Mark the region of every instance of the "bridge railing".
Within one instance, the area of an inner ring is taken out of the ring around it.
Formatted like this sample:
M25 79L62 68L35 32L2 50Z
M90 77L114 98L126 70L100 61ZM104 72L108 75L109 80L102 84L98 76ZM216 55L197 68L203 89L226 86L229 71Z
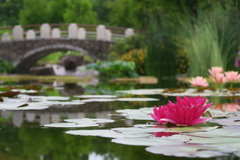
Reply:
M135 29L130 28L114 27L102 25L96 25L78 24L74 23L68 24L51 24L45 23L47 24L35 25L28 25L20 26L22 25L17 25L13 27L5 27L0 28L0 37L2 42L5 42L15 40L23 40L46 39L62 38L77 39L93 39L107 41L116 41L114 42L121 40L125 37L133 35L136 31L133 30Z

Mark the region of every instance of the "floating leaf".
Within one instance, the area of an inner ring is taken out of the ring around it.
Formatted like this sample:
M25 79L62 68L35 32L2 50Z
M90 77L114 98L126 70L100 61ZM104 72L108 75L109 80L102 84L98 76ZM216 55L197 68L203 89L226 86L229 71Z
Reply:
M230 125L236 126L240 126L240 119L212 119L211 122L213 122L217 123L221 125L225 125L232 126Z
M68 122L79 123L110 123L114 122L114 120L106 119L94 119L86 118L82 118L80 119L65 119L64 121Z
M107 99L110 98L115 98L118 96L112 95L79 95L81 96L76 95L73 97L84 98L90 98L88 99L94 98L92 99L101 98Z
M84 136L88 135L105 137L112 138L125 138L132 137L136 138L141 137L147 137L151 135L151 134L142 133L138 134L124 133L119 133L112 130L71 130L66 132L67 134L82 135L86 135Z
M199 137L184 135L174 135L170 137L166 137L169 139L174 140L181 140L185 142L185 143L189 143L206 144L217 144L234 143L240 143L240 139L239 138L225 137L210 137L212 138Z
M205 132L201 132L187 133L186 135L192 136L203 137L240 137L240 132L234 132L231 130L229 130L221 128L220 129L212 130Z
M159 99L153 98L118 98L115 100L120 101L159 101Z
M173 141L166 139L158 138L156 137L152 138L146 137L148 138L123 138L113 139L112 142L120 144L128 145L141 146L149 146L166 145L175 145L184 144L181 142L177 141Z
M213 130L218 128L220 126L209 127L205 127L193 126L189 126L187 127L177 127L169 128L165 131L168 132L191 132L206 131Z
M116 131L122 133L148 133L151 132L149 133L158 132L166 131L166 128L141 128L129 127L126 127L122 128L113 128L110 130Z
M224 156L232 152L236 151L236 150L226 146L222 146L206 145L194 145L186 144L184 145L172 145L156 146L148 147L145 149L149 152L156 154L161 154L169 156L184 157L188 157L192 158L194 157L207 158L220 156Z
M115 101L115 99L106 99L100 98L102 99L86 99L80 100L83 102L106 102Z
M13 92L15 91L8 91L6 92L0 93L0 97L13 97L18 95L22 92L17 91Z
M99 126L99 124L95 123L87 123L83 124L73 123L53 123L49 124L45 124L44 127L50 127L65 128L71 128L84 127L88 127Z

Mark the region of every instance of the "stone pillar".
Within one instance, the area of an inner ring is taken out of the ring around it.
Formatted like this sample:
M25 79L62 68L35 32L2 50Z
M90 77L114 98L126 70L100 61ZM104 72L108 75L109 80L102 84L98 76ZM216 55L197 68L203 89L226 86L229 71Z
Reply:
M40 116L40 125L49 124L50 122L50 114L46 113L42 113Z
M51 37L54 38L61 38L61 32L59 28L55 28L52 30Z
M134 30L132 28L128 28L126 29L125 30L125 34L126 38L127 36L131 36L134 35Z
M23 121L23 111L14 111L13 114L13 118L12 119L14 126L20 127L22 125Z
M12 112L7 110L1 112L1 116L5 118L9 118L10 117Z
M40 28L40 38L49 39L50 37L50 35L51 29L49 24L42 24Z
M28 30L26 33L26 38L27 40L36 39L36 34L34 30Z
M12 40L11 39L10 35L8 34L10 33L4 33L1 37L1 41L4 42Z
M33 112L27 112L26 115L26 120L29 122L34 122L35 120L35 113Z
M60 115L58 114L52 114L51 117L51 121L52 123L56 123L60 122L61 118L60 120Z
M69 23L68 30L68 38L77 38L78 34L78 27L76 23L71 23L70 25Z
M23 39L24 35L24 32L22 26L18 25L16 26L14 26L13 31L13 40L23 40L24 38Z
M86 39L86 30L83 28L79 28L78 31L78 39Z
M112 34L111 30L107 29L106 32L106 40L108 41L112 41Z
M104 25L98 25L96 30L97 38L96 36L97 40L106 40L106 29Z

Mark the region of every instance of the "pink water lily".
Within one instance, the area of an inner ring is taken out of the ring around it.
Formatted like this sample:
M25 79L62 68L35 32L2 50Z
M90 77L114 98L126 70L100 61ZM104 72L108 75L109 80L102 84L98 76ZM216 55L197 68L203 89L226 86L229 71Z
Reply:
M211 117L209 118L201 118L202 114L211 106L211 103L207 104L205 104L205 103L207 99L200 96L194 97L190 97L184 96L183 98L177 97L176 96L177 101L178 102L174 103L170 101L166 105L157 107L155 105L153 111L155 112L150 114L154 120L161 124L165 124L170 123L175 124L178 126L184 126L195 125L206 122L207 121L211 119Z
M223 68L221 67L212 67L212 68L208 70L211 75L215 77L216 75L223 72Z
M227 71L229 72L225 72L226 78L227 80L232 82L237 81L240 79L240 74L236 71Z
M227 82L228 80L224 75L223 73L219 73L214 76L210 78L214 79L212 80L218 84L223 84Z
M208 83L206 79L200 76L196 76L198 77L192 78L192 80L190 82L192 87L207 87L208 85Z

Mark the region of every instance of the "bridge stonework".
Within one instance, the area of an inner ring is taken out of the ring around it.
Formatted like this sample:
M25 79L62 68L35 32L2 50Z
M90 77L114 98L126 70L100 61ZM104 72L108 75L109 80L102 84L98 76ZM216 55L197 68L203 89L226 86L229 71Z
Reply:
M1 40L0 43L0 57L10 62L18 69L20 73L27 73L30 68L40 59L45 56L51 53L58 51L66 51L71 50L80 52L84 55L88 55L97 60L97 59L102 60L106 58L109 51L109 47L117 41L134 34L134 30L130 28L112 27L107 27L103 25L96 25L98 26L70 23L72 24L48 24L34 25L22 26L18 25L13 27L4 28L0 28L1 31L7 29L8 32L0 35Z
M54 52L59 51L65 51L72 50L80 52L84 55L88 55L95 59L97 59L102 60L106 58L109 51L110 44L111 45L115 43L111 41L106 41L90 39L64 39L58 38L60 39L45 39L23 40L18 40L5 42L1 42L0 45L0 57L1 57L6 60L13 63L14 66L18 69L20 73L27 73L31 66L33 66L38 60L47 55Z

